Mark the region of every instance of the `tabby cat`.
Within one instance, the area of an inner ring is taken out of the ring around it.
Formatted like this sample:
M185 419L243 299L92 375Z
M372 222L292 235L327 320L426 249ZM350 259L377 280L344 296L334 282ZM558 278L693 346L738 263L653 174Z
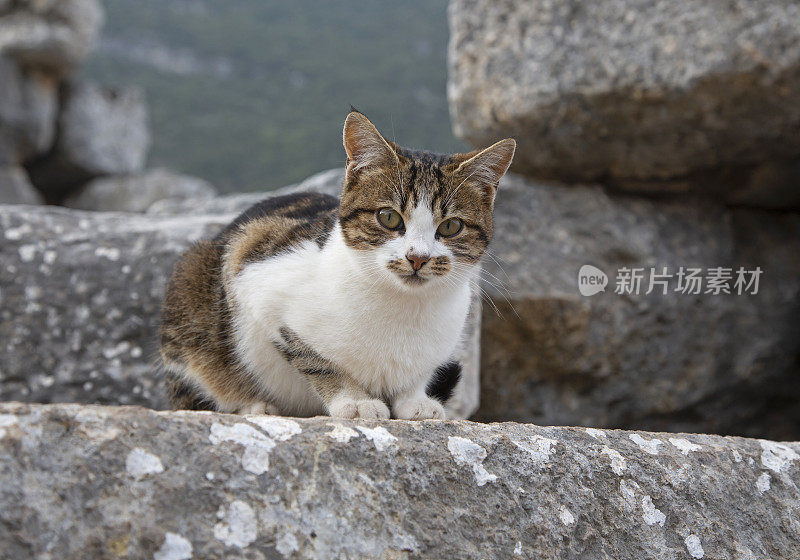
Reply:
M460 377L460 366L451 360L463 330L480 261L492 236L492 211L499 180L510 165L516 144L509 138L482 150L464 154L442 155L405 149L385 139L364 115L353 109L346 118L342 137L348 160L341 199L311 192L270 198L245 211L213 239L198 243L187 250L173 272L163 306L160 348L172 407L255 414L266 413L302 416L321 414L349 418L444 419L443 405Z

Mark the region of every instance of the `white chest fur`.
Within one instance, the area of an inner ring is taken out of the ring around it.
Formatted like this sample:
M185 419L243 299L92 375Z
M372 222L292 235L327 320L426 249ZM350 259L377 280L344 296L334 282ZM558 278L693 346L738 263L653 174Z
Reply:
M343 368L374 396L390 396L417 385L451 357L459 343L470 303L470 278L436 280L433 285L413 289L400 287L385 278L386 272L364 264L357 253L345 245L337 227L322 250L313 241L290 253L248 265L233 282L232 295L239 311L234 325L238 356L274 398L305 413L317 412L321 402L311 392L306 379L286 362L273 347L280 327L288 326L320 354Z

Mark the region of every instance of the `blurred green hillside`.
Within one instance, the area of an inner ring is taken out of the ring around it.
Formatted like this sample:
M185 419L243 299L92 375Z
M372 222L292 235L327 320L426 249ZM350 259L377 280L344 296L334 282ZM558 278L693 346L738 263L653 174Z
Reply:
M448 152L464 148L452 135L446 101L446 0L373 1L251 0L103 0L107 18L100 42L83 72L90 78L109 85L136 84L145 90L151 113L153 141L149 165L163 165L211 180L222 191L270 190L302 179L313 173L342 164L341 125L351 103L369 116L385 134L408 146Z

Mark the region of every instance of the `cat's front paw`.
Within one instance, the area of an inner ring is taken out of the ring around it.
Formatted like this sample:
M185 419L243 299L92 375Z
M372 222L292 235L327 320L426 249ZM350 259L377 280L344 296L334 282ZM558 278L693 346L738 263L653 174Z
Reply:
M380 419L387 419L391 416L389 409L384 402L378 399L366 399L358 400L350 398L342 398L333 400L329 407L329 412L331 416L345 418Z
M428 397L413 397L406 399L401 399L396 402L394 406L395 417L399 419L410 420L437 419L445 419L445 412L443 406L439 401Z
M242 415L279 415L280 413L279 409L274 405L261 401L242 406L235 412Z

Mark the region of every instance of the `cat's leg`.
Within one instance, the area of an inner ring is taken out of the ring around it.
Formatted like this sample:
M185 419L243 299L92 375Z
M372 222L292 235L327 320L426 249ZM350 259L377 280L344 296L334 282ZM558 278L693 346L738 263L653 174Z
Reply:
M339 367L321 356L309 346L291 329L284 327L280 329L281 341L274 344L287 361L308 378L311 385L322 401L330 416L352 418L388 419L390 415L389 408L382 400L374 398L349 375Z
M445 419L445 411L441 402L428 396L425 391L425 385L421 386L406 392L403 392L395 396L392 400L392 408L395 418L407 420L438 419Z
M446 417L443 406L452 396L461 376L462 368L460 362L451 360L437 368L431 378L427 381L427 385L421 385L409 391L399 394L392 399L392 407L395 417L399 419L417 420L422 419L442 419Z
M353 380L345 374L338 372L331 372L330 374L322 375L315 374L308 376L311 384L319 395L331 416L345 418L389 419L390 415L389 407L381 400L373 398Z

